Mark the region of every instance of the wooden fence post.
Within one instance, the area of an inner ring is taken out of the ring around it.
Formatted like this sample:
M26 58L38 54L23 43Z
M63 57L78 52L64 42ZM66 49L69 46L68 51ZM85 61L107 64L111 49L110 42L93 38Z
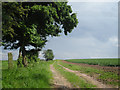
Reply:
M8 69L14 68L13 67L13 57L12 53L8 53Z

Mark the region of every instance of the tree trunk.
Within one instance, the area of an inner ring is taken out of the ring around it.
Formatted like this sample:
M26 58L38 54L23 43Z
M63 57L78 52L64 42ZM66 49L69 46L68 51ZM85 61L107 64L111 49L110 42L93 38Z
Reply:
M23 60L22 58L22 63L24 66L25 68L27 66L26 55L25 48L26 47L22 46L22 54Z
M17 62L17 66L20 66L21 63L19 62L21 62L20 59L22 57L22 53L21 48L20 46L19 52L18 61Z
M45 60L48 61L48 59Z
M21 46L19 50L19 54L18 58L22 57L22 55Z

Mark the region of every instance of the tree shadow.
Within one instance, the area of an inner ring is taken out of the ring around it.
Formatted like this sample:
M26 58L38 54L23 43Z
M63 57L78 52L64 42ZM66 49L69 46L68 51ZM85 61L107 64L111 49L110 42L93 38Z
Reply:
M38 80L43 80L47 82L49 81L47 77L45 76L47 75L41 74L33 74L32 77L33 79Z
M53 84L54 89L57 90L62 89L69 90L71 88L61 85L57 85Z

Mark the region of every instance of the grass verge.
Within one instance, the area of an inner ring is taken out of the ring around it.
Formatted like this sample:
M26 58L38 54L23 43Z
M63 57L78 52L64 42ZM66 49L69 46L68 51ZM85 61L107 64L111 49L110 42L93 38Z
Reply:
M81 88L92 88L97 86L93 85L86 81L82 78L71 72L66 71L65 69L58 65L57 64L57 60L54 64L55 69L61 73L61 75L63 75L74 87L78 87L79 86Z
M95 78L99 81L103 81L101 82L108 84L115 86L118 86L119 82L119 77L116 73L110 72L105 72L102 70L95 69L91 67L85 67L77 65L72 64L64 63L60 61L59 60L59 64L61 64L63 66L72 70L81 71L79 72L84 73L91 76Z
M20 68L17 68L16 63L15 65L16 61L14 61L14 68L10 70L8 69L7 68L7 61L3 61L2 63L3 67L2 72L2 87L5 88L49 88L51 87L50 83L52 78L52 72L50 70L50 66L48 66L54 62L52 61L47 61L49 62L44 61L40 61L32 64L29 64L29 66L25 68L24 67Z

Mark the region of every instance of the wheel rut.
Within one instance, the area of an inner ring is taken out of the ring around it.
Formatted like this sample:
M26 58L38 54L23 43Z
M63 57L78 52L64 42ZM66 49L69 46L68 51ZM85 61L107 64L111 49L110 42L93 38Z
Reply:
M62 67L66 70L70 72L72 72L76 74L76 75L81 77L87 81L91 83L92 83L92 84L97 86L97 88L114 88L108 85L103 84L103 83L96 80L94 78L87 75L79 72L80 71L75 71L67 68L59 64L58 65Z
M53 74L53 79L54 77L53 82L53 87L56 88L67 88L65 89L69 88L67 89L72 88L73 88L70 82L66 81L68 80L66 79L57 71L55 69L53 66L54 63L50 65L50 68Z

